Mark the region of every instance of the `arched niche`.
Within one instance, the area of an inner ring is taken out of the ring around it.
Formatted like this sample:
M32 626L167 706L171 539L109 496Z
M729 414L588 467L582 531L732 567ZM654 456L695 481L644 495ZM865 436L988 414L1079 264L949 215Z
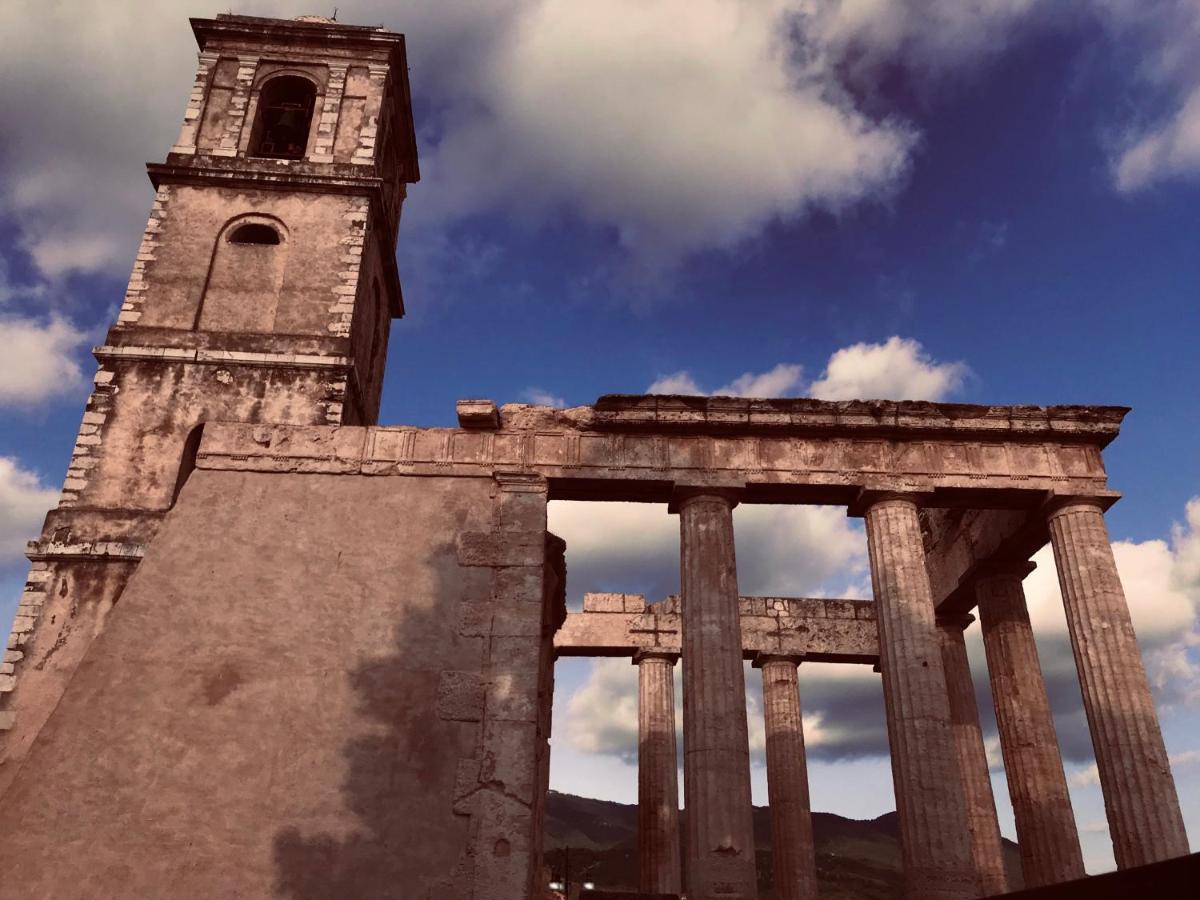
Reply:
M217 238L196 321L196 328L209 331L266 333L273 331L289 246L287 230L279 220L269 216L252 214L238 217L227 223Z

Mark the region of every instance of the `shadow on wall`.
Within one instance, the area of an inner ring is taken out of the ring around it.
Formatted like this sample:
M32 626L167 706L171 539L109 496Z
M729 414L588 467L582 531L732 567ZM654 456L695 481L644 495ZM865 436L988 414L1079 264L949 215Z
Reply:
M468 819L451 813L458 759L473 752L477 725L443 720L437 713L439 671L473 658L476 669L482 657L482 639L458 636L459 603L471 602L473 591L458 563L453 543L439 547L430 563L436 574L432 595L439 601L427 609L397 601L393 653L364 661L346 674L357 702L355 713L370 727L346 742L343 752L347 772L342 788L345 809L353 814L359 826L348 834L306 833L304 824L280 829L274 840L277 896L308 899L419 896L427 877L452 872L466 843Z

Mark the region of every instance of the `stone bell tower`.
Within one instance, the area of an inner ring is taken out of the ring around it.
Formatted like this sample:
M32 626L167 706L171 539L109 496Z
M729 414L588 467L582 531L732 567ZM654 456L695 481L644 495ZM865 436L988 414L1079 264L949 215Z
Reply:
M99 366L57 509L49 512L41 539L29 546L33 565L0 673L0 793L48 715L187 477L205 421L369 425L377 419L390 321L404 313L394 254L406 185L419 179L404 37L377 27L358 27L310 16L288 21L232 15L191 21L199 47L199 65L179 138L163 162L148 165L155 199L116 324L95 352Z

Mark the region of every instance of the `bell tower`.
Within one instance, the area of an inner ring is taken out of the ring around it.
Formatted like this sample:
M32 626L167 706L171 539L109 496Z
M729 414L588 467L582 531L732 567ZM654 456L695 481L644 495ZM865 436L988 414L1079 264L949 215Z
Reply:
M378 414L390 322L404 313L394 253L405 190L419 175L403 34L311 16L290 20L220 15L190 21L199 47L199 64L179 137L164 161L147 166L156 195L117 321L95 352L99 365L57 509L48 514L41 540L29 544L32 568L0 674L0 789L35 735L174 500L192 463L204 421L232 421L303 425L374 424Z

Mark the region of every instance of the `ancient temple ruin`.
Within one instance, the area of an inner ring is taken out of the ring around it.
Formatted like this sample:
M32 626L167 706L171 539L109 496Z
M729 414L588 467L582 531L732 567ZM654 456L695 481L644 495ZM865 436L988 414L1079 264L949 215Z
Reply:
M1188 844L1156 714L1105 529L1104 512L1119 496L1108 486L1101 452L1117 435L1126 409L611 395L570 410L461 400L456 429L377 425L389 321L404 314L394 252L406 186L419 177L403 36L313 17L287 21L224 15L193 21L200 62L178 143L149 172L157 193L119 317L95 355L100 363L59 504L30 548L31 570L6 653L0 712L0 866L5 896L537 898L555 658L566 655L628 656L640 670L640 861L643 891L706 900L756 897L743 660L761 668L776 879L781 898L817 895L796 666L841 660L876 667L882 679L908 895L913 899L986 897L1006 891L999 832L962 633L973 611L980 617L1026 884L1044 886L1084 875L1076 827L1021 585L1034 551L1052 543L1118 864L1123 869L1187 854ZM739 597L731 514L737 503L840 505L866 521L874 601ZM580 612L565 610L564 543L546 531L549 500L657 502L680 516L681 597L589 594ZM682 660L684 796L678 796L672 668Z

